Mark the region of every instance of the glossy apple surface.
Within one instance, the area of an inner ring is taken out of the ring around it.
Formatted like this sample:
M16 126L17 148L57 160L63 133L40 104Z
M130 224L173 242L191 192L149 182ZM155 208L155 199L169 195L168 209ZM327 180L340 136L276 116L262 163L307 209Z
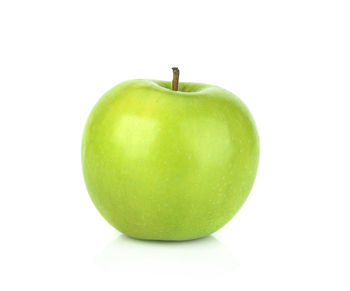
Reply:
M83 172L87 188L91 198L97 209L110 224L123 233L134 238L154 240L187 240L202 237L215 232L229 221L244 203L252 187L256 174L259 156L259 142L256 127L252 117L245 105L233 94L219 87L195 83L179 83L179 91L172 91L170 82L149 80L132 80L121 83L106 93L93 108L85 127L82 145L82 158Z

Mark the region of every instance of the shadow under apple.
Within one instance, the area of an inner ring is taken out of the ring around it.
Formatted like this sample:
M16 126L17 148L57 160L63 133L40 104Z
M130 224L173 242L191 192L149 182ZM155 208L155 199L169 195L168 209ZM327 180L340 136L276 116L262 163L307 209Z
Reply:
M135 240L124 235L120 235L108 244L94 259L94 263L99 267L105 270L124 272L164 272L173 272L193 274L214 273L231 271L237 268L239 264L238 260L232 256L230 249L213 236L209 236L199 239L188 241L175 242L173 241L151 241Z

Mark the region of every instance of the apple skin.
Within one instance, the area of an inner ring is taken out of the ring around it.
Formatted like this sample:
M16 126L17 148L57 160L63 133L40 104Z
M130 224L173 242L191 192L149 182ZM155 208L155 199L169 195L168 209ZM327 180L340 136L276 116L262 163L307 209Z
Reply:
M259 157L259 140L256 127L252 117L245 105L233 94L219 87L204 84L180 82L178 91L171 90L171 82L141 79L123 82L110 90L100 99L91 112L85 127L82 144L82 163L85 182L92 201L103 217L113 226L121 232L133 238L151 240L187 240L199 238L211 234L226 224L240 208L246 199L252 187L256 175Z

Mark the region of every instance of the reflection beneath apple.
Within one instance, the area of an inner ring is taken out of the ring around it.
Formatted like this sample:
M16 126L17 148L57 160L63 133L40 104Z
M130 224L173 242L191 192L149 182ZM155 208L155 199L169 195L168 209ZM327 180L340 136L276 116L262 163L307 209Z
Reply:
M196 274L194 273L202 274L208 272L210 273L231 271L238 267L239 263L237 259L233 257L229 249L217 239L213 236L208 236L197 240L178 242L149 241L135 240L124 235L120 235L107 245L94 259L95 264L106 270L133 272L163 272L167 270L174 272Z

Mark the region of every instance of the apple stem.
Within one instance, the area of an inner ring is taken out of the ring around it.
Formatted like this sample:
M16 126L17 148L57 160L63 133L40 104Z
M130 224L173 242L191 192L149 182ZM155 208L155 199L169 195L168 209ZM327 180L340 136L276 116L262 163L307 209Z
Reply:
M176 67L174 67L172 68L173 72L172 89L172 90L177 91L178 91L179 77L180 72L178 68Z

